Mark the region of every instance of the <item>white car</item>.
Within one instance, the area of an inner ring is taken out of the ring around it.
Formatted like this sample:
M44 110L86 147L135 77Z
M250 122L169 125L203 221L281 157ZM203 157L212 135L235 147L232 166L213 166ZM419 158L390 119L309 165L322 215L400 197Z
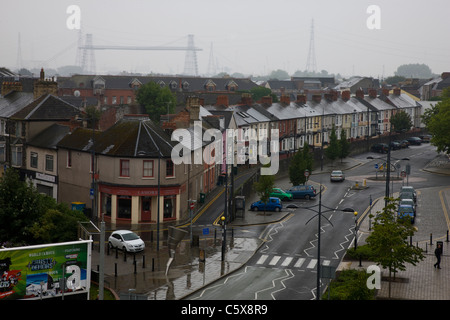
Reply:
M331 182L336 181L343 181L345 180L345 176L343 172L340 170L335 170L331 172L330 176L330 180Z
M117 248L129 252L137 252L141 251L145 249L145 244L143 240L139 236L133 232L128 230L117 230L112 233L108 239L108 243L110 248Z

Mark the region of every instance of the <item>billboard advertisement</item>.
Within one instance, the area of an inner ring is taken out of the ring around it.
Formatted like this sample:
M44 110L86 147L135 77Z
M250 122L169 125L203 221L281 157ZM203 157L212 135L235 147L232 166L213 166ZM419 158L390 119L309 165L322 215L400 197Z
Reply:
M90 286L91 256L91 240L79 241L49 244L12 248L0 249L0 300L35 299L54 298L83 293L88 295Z

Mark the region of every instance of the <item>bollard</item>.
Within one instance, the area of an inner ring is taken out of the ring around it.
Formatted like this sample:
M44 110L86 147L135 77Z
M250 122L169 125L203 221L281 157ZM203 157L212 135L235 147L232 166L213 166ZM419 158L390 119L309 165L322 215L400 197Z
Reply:
M133 263L134 265L134 274L138 273L137 272L136 268L137 270L137 264L135 259Z
M115 263L115 277L117 277L117 263Z
M449 230L447 230L446 237L446 242L449 242Z
M412 246L412 236L410 236L410 246Z
M433 245L432 240L432 233L430 233L430 246L432 246Z
M127 260L127 253L125 249L123 250L124 256L123 261L126 262Z
M109 257L110 253L110 246L108 243L107 248L107 254Z
M145 268L145 255L143 255L142 260L142 268Z
M118 249L116 246L115 251L115 257L117 260L118 256Z
M152 273L154 270L154 258L152 258Z

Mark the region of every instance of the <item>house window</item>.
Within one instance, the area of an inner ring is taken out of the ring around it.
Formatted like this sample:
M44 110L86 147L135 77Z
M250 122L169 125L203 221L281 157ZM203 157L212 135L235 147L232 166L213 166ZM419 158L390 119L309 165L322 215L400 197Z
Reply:
M38 154L34 152L31 152L30 159L30 167L35 168L39 167L38 166Z
M152 160L143 160L143 177L154 177L154 171L153 173L154 167L154 161Z
M6 144L2 143L0 145L0 162L5 162L5 145Z
M174 177L174 162L173 164L172 160L167 160L166 163L166 177Z
M53 155L46 155L45 168L46 171L53 171L53 163L54 159Z
M70 168L72 167L72 157L71 150L68 150L67 153L67 167Z
M12 162L11 160L13 166L22 166L22 146L13 146L12 149Z
M129 177L130 175L130 167L129 160L120 160L120 176L123 177Z
M127 99L127 104L131 104L132 103L132 99L131 96L128 96Z
M112 98L112 104L117 104L117 98L118 97L114 96Z

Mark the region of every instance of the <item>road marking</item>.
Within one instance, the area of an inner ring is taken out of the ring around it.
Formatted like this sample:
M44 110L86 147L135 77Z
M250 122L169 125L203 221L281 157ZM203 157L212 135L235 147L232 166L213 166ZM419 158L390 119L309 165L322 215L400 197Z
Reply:
M307 267L309 269L311 269L315 267L317 263L317 259L311 259L311 260Z
M300 268L305 261L305 258L299 258L296 263L295 262L294 268Z
M273 266L277 264L281 257L282 256L274 256L270 262L269 261L269 265L272 265Z
M293 258L294 257L286 257L284 261L282 262L281 266L286 267L292 262Z
M268 255L262 255L259 260L258 260L256 264L263 264L268 257Z
M327 266L330 265L331 261L329 260L324 260L322 264L323 266Z

